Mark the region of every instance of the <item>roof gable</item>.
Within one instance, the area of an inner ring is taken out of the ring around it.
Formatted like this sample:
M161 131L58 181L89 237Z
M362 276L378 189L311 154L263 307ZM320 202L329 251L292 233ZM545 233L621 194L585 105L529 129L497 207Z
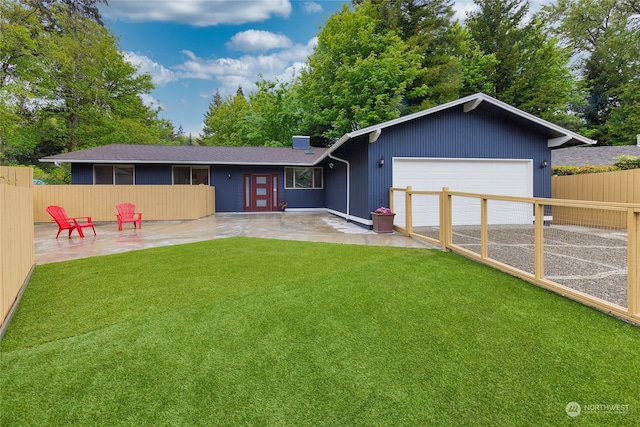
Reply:
M341 145L350 139L369 134L369 142L375 142L384 130L386 128L404 123L449 109L461 107L465 113L470 113L478 108L489 108L521 121L527 125L537 128L548 136L548 147L553 148L571 145L595 144L595 141L530 114L482 93L478 93L457 100L382 123L344 134L334 145Z

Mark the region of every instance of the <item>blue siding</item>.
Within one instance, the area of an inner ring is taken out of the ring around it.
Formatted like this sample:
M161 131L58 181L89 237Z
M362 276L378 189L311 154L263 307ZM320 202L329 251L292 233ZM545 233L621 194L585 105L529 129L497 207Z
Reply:
M93 164L71 164L71 183L79 185L93 185Z
M547 146L547 136L517 122L505 120L504 115L500 116L479 108L469 113L464 113L460 107L431 115L400 125L384 129L378 140L374 144L362 143L368 145L369 209L374 209L381 205L389 206L388 190L392 183L392 157L486 158L507 159L533 159L533 191L535 197L550 197L551 177L550 168L541 169L539 166L543 160L551 158L551 151ZM379 157L385 157L385 164L382 168L378 167Z
M325 207L324 190L320 189L315 190L311 189L298 190L284 189L284 167L280 166L271 167L267 166L256 167L213 165L211 168L211 185L216 186L216 212L242 212L244 209L244 178L245 174L274 174L278 175L278 186L279 200L286 200L289 208L321 208Z
M353 140L343 146L334 153L335 157L341 158L350 162L350 215L366 219L370 217L369 201L370 199L369 190L368 146L367 135Z
M172 185L172 165L162 164L135 164L135 179L136 185Z
M347 196L346 191L346 176L347 166L345 163L331 159L330 158L324 170L325 202L325 207L339 212L346 213L347 205L346 200ZM328 166L329 162L333 164L333 169Z

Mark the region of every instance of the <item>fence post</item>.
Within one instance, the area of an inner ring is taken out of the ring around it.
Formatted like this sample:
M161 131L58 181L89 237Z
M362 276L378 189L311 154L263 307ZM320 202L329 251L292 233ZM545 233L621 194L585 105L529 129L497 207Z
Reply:
M485 259L488 258L488 200L486 197L482 197L480 200L481 217L480 240L481 245L480 252L481 258Z
M413 222L412 215L412 186L407 186L405 194L405 227L407 235L411 235L413 233L413 229L412 222Z
M640 208L629 208L627 217L628 251L627 260L628 258L628 292L627 305L628 313L632 316L638 316L640 309L640 248Z
M449 251L449 246L452 240L452 221L451 198L448 187L443 187L440 197L440 239L443 251Z
M535 211L534 228L534 274L536 279L540 280L544 279L544 209L545 205L536 200L534 207Z

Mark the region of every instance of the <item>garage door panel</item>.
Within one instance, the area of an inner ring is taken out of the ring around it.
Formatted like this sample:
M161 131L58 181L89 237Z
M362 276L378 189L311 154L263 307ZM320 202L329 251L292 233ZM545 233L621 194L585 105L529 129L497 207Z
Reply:
M518 160L474 159L401 158L393 158L393 187L402 188L410 186L415 190L439 191L445 186L453 191L512 196L531 197L533 194L532 161L527 159ZM489 223L494 224L520 224L533 219L528 205L494 201L489 204ZM437 226L439 222L439 205L433 197L417 196L412 199L414 226ZM453 225L474 225L480 223L479 199L453 197ZM404 226L405 212L404 193L394 193L394 208L397 212L396 221L398 225Z

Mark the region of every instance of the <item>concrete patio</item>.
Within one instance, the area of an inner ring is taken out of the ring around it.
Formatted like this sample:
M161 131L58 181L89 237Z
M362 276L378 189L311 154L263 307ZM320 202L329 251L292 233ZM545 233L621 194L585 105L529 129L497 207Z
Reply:
M182 221L143 221L143 227L139 230L134 229L133 224L125 224L122 231L118 232L116 222L95 223L97 236L89 229L84 228L85 238L80 238L77 232L73 232L70 238L64 230L56 240L57 226L53 223L39 223L35 225L35 264L43 264L81 258L119 253L160 246L167 246L237 236L335 243L423 248L432 248L430 245L396 232L389 234L379 234L348 222L342 218L326 213L290 212L260 214L222 213L196 220Z

